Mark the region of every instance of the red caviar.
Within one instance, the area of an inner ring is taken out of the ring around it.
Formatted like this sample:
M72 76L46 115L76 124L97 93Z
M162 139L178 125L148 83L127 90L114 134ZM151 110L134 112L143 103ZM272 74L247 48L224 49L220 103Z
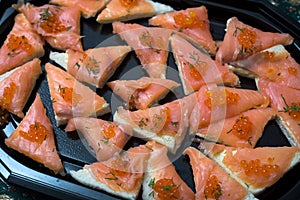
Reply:
M288 73L295 76L297 75L298 71L297 69L293 67L289 67L288 69Z
M206 200L207 198L220 199L218 198L222 195L222 191L220 183L217 177L218 176L212 175L207 179L204 191L204 193Z
M42 11L44 12L40 13L41 24L40 22L40 27L44 30L49 33L53 33L55 34L63 32L68 30L68 28L62 24L58 17L53 13L49 12L49 7L47 8L42 9Z
M248 116L244 116L243 113L236 121L232 128L232 130L230 132L236 136L241 139L248 140L249 138L249 133L252 127L252 124Z
M4 91L2 95L4 97L0 100L0 104L3 109L7 109L9 108L12 101L16 92L17 88L16 84L13 82L11 82L9 86L4 88Z
M238 38L238 40L239 44L243 46L244 49L252 49L256 40L257 37L256 32L251 30L247 28L242 28L244 29L239 29L240 31L240 33L237 38Z
M115 135L115 126L112 124L108 125L110 126L104 128L102 131L103 136L108 139L110 139L114 137Z
M28 131L27 132L21 131L20 130L20 135L26 139L32 142L36 142L40 145L48 137L49 133L45 126L44 126L39 122L35 122L35 124L31 124Z
M210 109L212 108L212 104L211 102L212 98L213 100L216 104L221 104L226 103L222 101L221 95L217 95L220 93L212 91L207 91L206 94L207 98L204 100L204 104ZM227 90L225 90L226 101L227 105L236 105L238 102L240 98L239 94L237 93L230 92Z
M185 14L182 12L181 12L174 16L174 20L176 24L177 25L181 28L183 29L190 28L202 28L200 29L205 30L205 25L204 21L200 19L197 15L195 11L190 11L186 14Z
M248 161L248 163L246 160L242 160L240 161L240 165L243 169L246 175L249 176L254 176L252 175L268 177L273 173L279 171L279 166L275 164L272 164L273 160L272 158L267 158L268 164L263 164L262 165L261 160L257 159Z
M275 58L275 53L273 52L265 51L263 54L264 58L265 58L271 62L274 62Z
M29 42L26 36L22 35L23 36L17 36L13 34L8 38L8 43L6 44L7 48L12 52L8 53L9 56L13 56L18 53L17 51L19 50L27 52L28 54L32 54L33 48L31 44L29 44Z
M179 195L179 190L177 185L175 184L174 183L172 179L163 178L155 182L153 189L157 194L158 199L165 200L167 200L178 199L180 194Z
M74 103L72 104L76 105L80 102L81 98L81 96L80 95L75 93L74 91L73 93L73 88L63 87L59 87L59 93L62 98L67 102L70 103Z
M121 5L127 8L131 8L137 5L139 1L140 0L120 0L118 1L122 4Z

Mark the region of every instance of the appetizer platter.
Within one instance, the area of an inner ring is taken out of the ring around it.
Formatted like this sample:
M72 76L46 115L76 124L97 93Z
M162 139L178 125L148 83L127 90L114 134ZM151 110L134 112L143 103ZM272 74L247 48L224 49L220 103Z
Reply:
M65 1L61 0L39 1L13 1L1 16L0 25L0 94L1 115L0 148L0 176L9 183L19 185L62 199L255 199L296 199L300 197L300 131L300 64L299 56L300 50L299 25L263 1L226 2L194 0L190 1L176 0L157 1L141 0Z

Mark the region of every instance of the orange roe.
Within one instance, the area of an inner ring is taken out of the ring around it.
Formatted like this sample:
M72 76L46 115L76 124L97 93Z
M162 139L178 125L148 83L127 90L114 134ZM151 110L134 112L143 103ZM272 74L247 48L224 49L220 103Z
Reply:
M271 62L274 62L275 58L275 53L273 52L265 51L263 54L264 58Z
M9 86L4 88L4 91L2 95L4 97L0 100L0 104L3 109L7 109L9 108L12 101L16 92L17 88L16 84L13 82L11 82Z
M217 177L218 176L212 175L207 179L204 191L204 194L206 199L210 198L215 199L220 199L218 198L222 195L222 191L220 183Z
M17 36L13 34L11 35L10 35L8 39L8 43L6 44L7 48L12 52L8 53L9 56L13 56L18 53L17 50L19 50L27 52L28 54L32 54L33 52L33 48L31 44L29 44L29 42L26 36L22 35L23 36Z
M112 124L108 125L110 126L104 128L102 131L103 136L108 139L110 139L114 137L115 135L115 126Z
M74 91L73 93L73 88L63 87L59 87L59 93L62 98L67 102L70 103L74 103L72 104L76 105L80 102L81 98L81 96L80 95L75 93Z
M271 174L279 171L279 166L275 164L271 164L273 160L271 159L273 158L268 158L267 160L269 164L263 164L262 165L261 160L257 159L248 161L248 163L246 160L242 160L240 161L240 165L243 169L246 175L249 176L254 176L252 175L260 176L269 177Z
M177 185L175 185L172 179L163 178L155 182L153 189L157 194L158 199L165 200L167 200L178 199L180 194L179 195L179 190Z
M244 116L243 113L236 121L232 128L231 133L235 135L236 136L241 139L248 140L249 138L249 134L252 127L252 124L248 116Z
M49 133L45 126L44 126L39 122L35 122L35 124L31 124L28 131L27 132L21 131L19 132L21 136L28 140L32 142L35 142L39 144L40 145L48 137Z
M202 28L200 29L205 30L205 25L204 21L200 19L197 15L195 11L190 11L186 14L185 14L182 12L179 13L174 16L174 20L177 26L178 25L180 29L194 28Z
M49 8L44 8L43 11L43 13L40 13L41 19L40 27L45 31L49 33L53 33L55 34L63 32L68 30L68 28L62 24L58 17L53 13L52 14L49 10Z
M121 5L129 9L130 8L132 8L138 4L139 0L120 0L118 1L122 4Z
M288 69L288 73L295 76L297 75L298 71L297 69L293 67L289 67Z
M238 40L239 44L243 46L244 49L252 49L256 40L257 37L256 32L251 30L247 28L242 28L244 29L239 29L240 31L240 33L237 38L238 38Z
M211 91L207 91L206 93L206 97L208 97L204 100L204 104L210 109L212 108L212 104L211 101L213 98L213 100L216 104L220 104L221 105L223 103L221 96L217 94L218 95L214 94L216 92ZM237 93L230 92L227 90L225 90L226 101L227 105L237 105L238 101L240 98L239 94Z

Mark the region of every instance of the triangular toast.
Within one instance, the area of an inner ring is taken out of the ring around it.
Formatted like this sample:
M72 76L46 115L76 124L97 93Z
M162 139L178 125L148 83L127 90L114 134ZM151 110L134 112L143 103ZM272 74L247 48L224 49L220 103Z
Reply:
M23 64L32 59L36 57L37 58L44 56L44 51L43 47L44 43L43 39L37 34L30 23L23 14L18 14L15 18L15 22L13 27L3 44L0 50L0 75L18 66Z
M82 51L81 37L80 35L80 12L77 8L73 7L66 7L48 4L41 6L35 6L29 3L24 4L24 1L19 4L14 6L14 8L23 13L27 19L33 26L37 33L39 34L54 48L61 50L73 49L78 51Z
M100 14L98 15L96 20L100 23L110 23L116 21L125 21L142 18L150 17L160 13L163 13L173 11L173 8L167 5L149 0L135 0L131 1L121 0L111 0L106 6L106 8L102 10Z
M229 63L238 60L244 59L250 56L263 50L279 44L287 45L293 43L293 37L286 33L281 33L265 32L242 22L236 17L231 17L227 22L226 33L222 42L217 52L216 56L216 60L221 63Z
M64 68L79 81L87 83L94 86L98 88L102 88L106 82L114 73L128 53L132 49L128 46L110 46L106 47L101 47L97 48L89 49L83 52L75 51L70 49L66 51L66 53L50 52L50 58L59 64Z
M46 167L52 170L56 174L63 171L63 166L56 149L53 128L50 121L46 115L46 111L38 93L35 100L29 109L24 118L18 126L10 136L5 140L5 144L10 147L29 157L38 162L43 164Z
M40 62L41 62L38 58L34 58L33 60L28 62L17 68L4 74L0 78L0 106L5 109L11 113L16 115L21 118L25 117L24 116L23 109L34 87L39 76L42 72Z
M179 73L185 94L189 94L199 89L204 85L214 83L223 85L224 84L230 86L235 86L239 85L239 78L232 72L231 72L227 66L224 66L215 61L207 54L203 52L196 48L186 40L175 33L174 35L172 35L170 40L173 54L177 64Z
M66 124L68 120L74 117L80 117L97 116L102 115L108 113L110 109L104 98L99 96L96 92L92 90L78 81L71 75L59 68L49 63L46 63L45 68L46 68L48 83L56 121L58 125Z
M212 55L215 55L216 51L216 45L211 34L210 29L210 22L209 22L207 10L205 6L200 6L202 7L189 8L182 10L171 12L164 14L162 14L155 16L149 20L149 24L153 26L158 26L163 28L170 29L175 31L179 34L198 46L203 49L203 48Z
M130 110L139 109L145 109L151 106L152 104L157 102L166 96L166 94L174 88L179 86L179 84L172 80L155 78L143 77L137 80L115 80L106 84L113 90L113 92L117 95L122 99Z
M119 153L127 142L131 136L126 135L122 129L117 123L94 118L77 117L69 120L67 125L65 129L66 132L78 130L81 139L86 142L88 146L87 149L92 151L90 152L95 156L98 161L103 161L107 160L112 157L115 153Z
M140 61L143 67L151 78L166 78L166 73L167 61L169 50L169 38L172 32L170 30L166 29L150 27L146 27L138 24L127 24L120 22L113 22L113 32L119 34L122 39L126 41L128 45L132 47Z

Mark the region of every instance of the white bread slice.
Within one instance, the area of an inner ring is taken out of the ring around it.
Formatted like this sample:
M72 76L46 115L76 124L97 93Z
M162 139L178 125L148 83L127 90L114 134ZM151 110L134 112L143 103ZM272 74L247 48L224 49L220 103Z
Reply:
M54 61L66 70L67 70L68 60L68 54L66 53L62 53L50 51L49 58Z
M121 5L120 6L119 0L112 0L107 4L105 9L101 11L96 20L100 23L111 23L115 21L127 21L135 19L150 17L159 14L173 11L175 10L171 7L167 5L157 2L155 2L151 0L140 0L137 5L136 5L131 8L127 8Z
M225 148L224 150L219 152L216 154L212 155L211 152L210 153L212 142L210 145L209 143L205 150L205 153L215 161L232 177L242 185L247 188L251 193L255 195L259 194L267 188L265 187L255 188L251 185L246 184L243 180L238 177L238 175L240 172L241 171L237 171L235 172L229 169L223 162L224 158L226 155L227 150ZM286 172L293 168L295 165L299 163L300 159L300 153L298 149L294 155L288 166L288 168L284 171L282 175ZM238 150L233 150L232 153L234 155L236 154ZM267 148L269 147L264 147Z
M125 192L121 191L115 191L108 187L107 185L100 182L96 180L92 174L91 169L86 169L84 168L77 171L72 170L70 171L70 175L76 180L81 183L87 186L100 190L105 191L113 195L116 195L126 199L130 199L132 200L136 199L137 195L136 193Z

